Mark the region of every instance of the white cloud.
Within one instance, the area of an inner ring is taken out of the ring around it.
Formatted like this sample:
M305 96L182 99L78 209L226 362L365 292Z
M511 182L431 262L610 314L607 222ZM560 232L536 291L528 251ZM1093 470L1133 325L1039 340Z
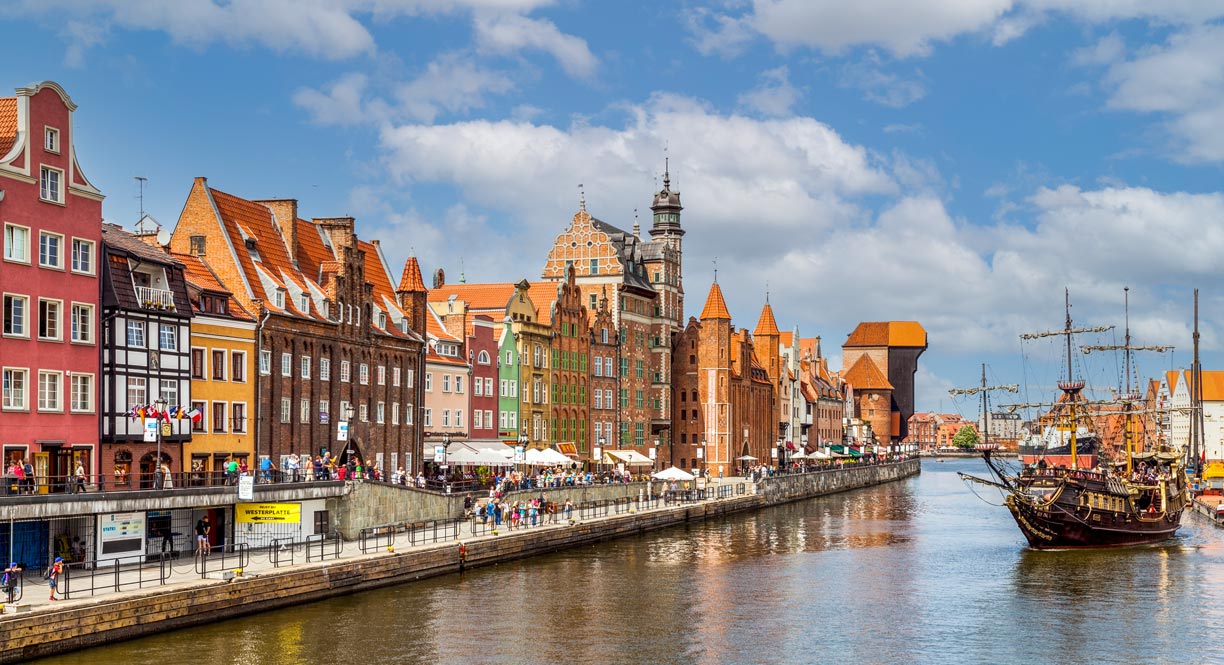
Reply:
M476 40L479 50L497 53L511 53L526 49L542 50L553 56L564 70L572 76L583 78L593 76L599 61L590 51L585 40L561 32L554 23L545 19L535 19L515 14L478 14L475 19Z
M1079 49L1072 53L1071 64L1078 66L1098 66L1111 64L1121 59L1125 53L1125 44L1117 32L1112 32L1090 46Z
M802 97L803 92L790 83L787 66L782 66L762 72L759 86L737 97L737 106L754 110L762 115L779 117L790 115L793 107Z
M350 73L331 83L322 91L304 87L293 94L293 102L310 113L314 121L321 124L346 125L363 124L371 118L367 113L364 97L369 77L359 73Z
M926 95L926 88L919 80L900 77L896 74L884 71L882 57L871 51L861 61L845 65L841 70L839 78L839 86L861 90L865 99L894 108L901 108L917 101ZM921 75L914 73L915 79Z

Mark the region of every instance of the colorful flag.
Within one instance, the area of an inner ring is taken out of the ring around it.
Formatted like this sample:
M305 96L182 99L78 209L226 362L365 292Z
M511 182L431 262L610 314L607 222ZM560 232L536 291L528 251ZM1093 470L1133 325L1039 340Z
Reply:
M192 408L187 414L193 422L198 422L202 417L202 409L198 408Z

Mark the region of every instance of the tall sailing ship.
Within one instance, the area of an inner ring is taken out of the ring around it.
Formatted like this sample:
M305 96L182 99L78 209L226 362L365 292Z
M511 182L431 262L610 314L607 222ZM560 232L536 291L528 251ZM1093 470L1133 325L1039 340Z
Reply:
M1073 329L1068 294L1066 298L1066 322L1062 331L1021 336L1027 339L1057 335L1066 336L1067 378L1058 384L1063 396L1054 404L1057 421L1049 426L1066 438L1065 460L1059 447L1044 447L1045 456L1034 456L1015 474L993 456L993 445L979 447L993 478L982 478L961 472L962 479L1002 489L1006 505L1031 547L1038 549L1090 548L1113 547L1161 542L1173 536L1181 524L1182 513L1190 499L1186 479L1184 454L1154 441L1148 447L1139 442L1135 419L1141 415L1138 396L1129 390L1131 351L1170 348L1131 346L1127 306L1127 328L1124 346L1090 348L1120 350L1126 354L1128 388L1119 396L1125 424L1123 458L1103 465L1092 455L1080 455L1081 422L1090 404L1083 398L1084 382L1073 378L1071 352L1073 334L1100 332L1101 328ZM1099 450L1099 439L1089 437L1090 450Z

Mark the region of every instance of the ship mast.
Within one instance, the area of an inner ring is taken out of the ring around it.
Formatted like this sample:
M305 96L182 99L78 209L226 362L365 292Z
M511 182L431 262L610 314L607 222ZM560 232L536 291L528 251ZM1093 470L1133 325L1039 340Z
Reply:
M1201 440L1203 430L1202 387L1202 378L1199 354L1199 346L1200 336L1198 326L1198 289L1194 289L1194 311L1193 352L1191 384L1191 398L1192 402L1191 415L1191 461L1196 471L1196 477L1202 478L1203 456L1200 452Z
M1096 351L1123 351L1125 360L1125 392L1119 396L1123 404L1124 416L1124 438L1126 453L1126 472L1128 476L1133 471L1134 437L1133 417L1138 414L1133 409L1133 404L1139 400L1137 380L1134 392L1131 387L1131 374L1133 370L1133 351L1153 351L1162 353L1173 350L1173 346L1132 346L1129 330L1129 286L1124 289L1124 312L1125 332L1123 345L1089 346L1082 347L1082 351L1086 354Z
M983 450L989 450L988 392L998 390L1017 393L1020 387L1016 384L1010 384L991 386L986 385L986 364L982 363L981 387L965 388L956 388L949 390L949 395L954 397L964 395L970 396L977 394L981 394L981 401L983 432L983 440L982 444Z
M1071 350L1072 346L1071 335L1076 334L1098 332L1104 332L1112 329L1112 326L1107 326L1073 329L1070 315L1069 290L1065 288L1065 325L1064 330L1025 334L1019 336L1024 340L1028 340L1061 335L1066 337L1066 349L1067 379L1063 382L1059 382L1058 387L1066 396L1070 434L1071 468L1077 468L1077 434L1076 405L1085 386L1084 380L1076 381L1073 376Z

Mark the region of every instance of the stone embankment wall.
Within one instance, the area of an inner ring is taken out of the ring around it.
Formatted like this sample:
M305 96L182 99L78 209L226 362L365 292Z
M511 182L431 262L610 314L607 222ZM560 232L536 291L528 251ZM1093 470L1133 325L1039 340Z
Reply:
M33 613L0 617L0 663L16 662L211 622L460 571L459 543L403 552L381 552L356 559L307 564L272 573L238 578L229 582L204 580L170 588L139 590L118 596L54 606ZM499 536L466 541L466 567L471 568L566 549L652 530L816 496L888 482L920 472L918 459L900 464L769 479L760 483L756 494L662 510L622 514L565 527L514 532ZM376 515L379 505L393 511L406 502L403 489L370 484L352 491L357 507L349 506L348 519ZM587 500L637 495L633 485L582 488ZM462 501L462 496L434 497L447 502ZM438 509L451 509L450 502Z

